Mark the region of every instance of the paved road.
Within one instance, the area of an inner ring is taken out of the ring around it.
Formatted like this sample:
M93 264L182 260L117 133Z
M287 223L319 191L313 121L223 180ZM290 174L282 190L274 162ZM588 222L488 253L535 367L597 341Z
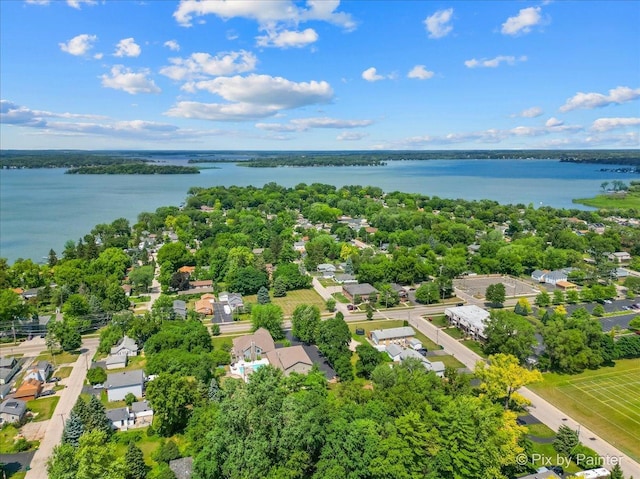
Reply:
M580 431L580 438L583 443L594 450L604 458L620 458L622 468L626 475L631 475L635 477L640 477L640 465L588 429L530 390L523 387L519 392L531 402L530 412L538 419L552 429L556 430L563 424ZM484 360L480 356L467 348L455 339L446 334L439 334L437 327L413 314L410 323L413 327L441 345L455 357L470 369L474 370L476 362Z
M31 469L27 472L26 479L41 479L47 477L46 466L47 460L52 453L55 446L60 442L64 425L64 420L68 419L69 414L81 392L86 374L88 366L97 349L99 342L99 338L88 338L83 340L82 349L82 353L74 364L72 371L67 381L67 387L60 392L60 399L51 420L50 420L45 434L36 453L33 458L30 465Z

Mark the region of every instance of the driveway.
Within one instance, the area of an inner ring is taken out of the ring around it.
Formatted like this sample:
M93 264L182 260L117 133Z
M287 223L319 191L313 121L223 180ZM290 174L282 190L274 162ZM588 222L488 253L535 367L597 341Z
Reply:
M24 471L29 466L36 451L30 451L28 452L19 453L13 454L0 454L0 461L5 465L4 467L9 477L10 476L19 471Z
M291 346L301 345L313 363L318 365L319 369L323 372L328 381L335 378L336 374L332 367L328 363L326 359L321 354L317 346L315 345L308 345L300 341L293 337L290 330L285 331L286 338L290 341Z

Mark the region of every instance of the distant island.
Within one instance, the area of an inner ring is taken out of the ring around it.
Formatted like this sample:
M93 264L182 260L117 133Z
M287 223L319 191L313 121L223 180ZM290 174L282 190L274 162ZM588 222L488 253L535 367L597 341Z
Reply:
M633 180L628 187L624 183L619 181L615 181L611 184L612 188L608 190L609 182L603 182L601 186L602 193L593 198L588 198L574 199L573 203L581 204L603 210L615 210L630 209L640 213L640 181Z
M95 166L125 164L143 164L151 162L151 160L145 159L135 159L129 158L120 154L98 154L90 152L66 151L54 151L50 150L42 151L22 151L13 150L0 152L0 167L6 169L24 169L47 168L73 168L87 166Z
M172 174L200 174L200 169L193 167L174 165L166 165L139 163L127 163L125 164L118 164L99 166L84 166L71 168L64 173L67 174L92 174L109 175L122 174L131 175L135 174L140 175Z
M366 154L349 155L341 154L329 154L325 155L315 155L309 156L305 155L295 156L284 156L272 158L268 158L254 159L237 163L238 166L261 168L284 167L317 167L340 166L385 166L386 155Z

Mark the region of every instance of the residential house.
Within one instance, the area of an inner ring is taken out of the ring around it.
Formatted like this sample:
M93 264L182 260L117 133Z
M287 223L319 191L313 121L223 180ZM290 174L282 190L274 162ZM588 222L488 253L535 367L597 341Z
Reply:
M308 373L313 368L313 363L302 346L300 345L275 349L265 353L271 365L283 371L285 376L289 376L293 372L304 374Z
M561 289L566 291L568 290L577 289L577 285L571 282L567 281L557 281L555 285L557 287Z
M616 278L614 279L619 279L626 278L629 276L629 272L627 269L618 267L612 273L612 277Z
M211 280L199 280L195 281L190 281L189 284L190 289L212 289L213 285L213 281Z
M350 274L337 274L339 275L335 275L334 280L339 283L342 284L356 284L357 280L355 276Z
M631 261L631 255L627 252L622 251L620 252L615 252L608 255L608 259L611 261L618 263L626 263Z
M126 367L128 359L128 355L121 355L115 354L117 355L110 355L106 358L105 362L105 366L107 370L119 369Z
M121 286L121 287L125 293L125 294L127 297L131 296L132 289L133 289L131 285L125 284Z
M136 426L141 426L152 423L153 419L154 412L147 400L137 401L133 403L130 409L131 414L133 414L135 421Z
M7 424L19 422L21 421L26 413L26 402L21 400L15 399L7 399L0 404L0 424Z
M217 324L229 322L233 322L233 313L230 306L227 302L216 302L212 304L213 308L213 317L212 322Z
M127 430L130 425L131 427L134 423L134 419L132 418L128 407L122 407L120 408L110 409L106 410L106 414L107 418L111 421L112 427L119 430Z
M20 369L21 365L14 357L0 357L0 385L7 384Z
M178 268L177 272L185 274L190 276L192 274L195 272L195 266L183 266L179 268Z
M322 273L325 278L332 277L335 275L336 271L336 267L332 264L326 263L322 263L317 266L317 271L321 273Z
M174 474L177 479L191 479L192 475L193 467L193 457L186 457L184 458L177 459L169 461L169 467Z
M415 336L414 328L406 326L407 327L390 328L382 330L374 330L370 332L370 337L373 343L377 346L388 346L392 344L404 346L409 343L407 342Z
M233 339L232 356L237 360L254 361L260 356L265 355L270 351L275 350L275 344L269 331L264 328L260 328L253 333L254 334L241 336Z
M127 371L109 374L104 385L107 391L108 400L111 401L123 400L128 393L132 393L138 398L143 396L144 375L142 370L134 370L130 371Z
M541 283L545 282L544 281L544 276L550 271L546 270L542 270L536 269L531 274L531 278L535 281Z
M408 292L400 285L396 283L391 283L390 285L392 289L393 290L398 293L399 298L402 300L406 299L408 296Z
M138 355L138 347L135 341L131 338L126 335L116 344L118 345L111 347L110 354L113 355L136 356Z
M174 300L173 303L173 310L177 316L184 318L186 318L186 302L182 300Z
M33 299L31 298L36 298L38 295L39 289L37 288L30 288L32 289L25 290L22 294L21 296L26 300Z
M407 341L409 346L413 349L415 350L419 350L423 348L422 342L418 339L414 338L412 338Z
M213 315L214 310L215 296L212 294L209 293L202 295L200 299L196 301L195 306L195 311L200 314L207 315Z
M400 361L401 354L403 349L400 345L394 344L390 344L386 347L385 351L390 358L393 362L396 362Z
M14 398L19 399L26 401L32 400L38 397L42 390L42 382L38 380L34 379L26 379L18 388L14 394Z
M444 377L445 366L443 362L440 361L432 362L427 359L413 349L409 348L405 348L397 344L391 344L386 347L386 352L393 362L402 362L409 359L419 360L427 370L432 371L439 377Z
M306 252L306 246L305 248L306 242L304 241L296 241L295 243L294 241L293 247L294 251L302 253Z
M3 384L5 385L0 385L0 400L4 400L11 393L12 385L10 384Z
M451 324L456 326L467 334L477 339L486 339L484 331L486 324L486 320L491 316L489 312L475 305L446 308L444 312Z
M355 298L358 297L364 302L368 301L370 296L378 293L378 290L368 283L362 283L360 284L347 284L343 285L343 294L350 300L348 301L354 302Z
M234 311L245 308L244 307L244 305L242 295L239 293L230 293L227 298L227 302L230 308Z
M41 360L33 367L29 370L24 379L35 379L44 383L48 380L51 375L53 371L53 367L49 362L45 360Z
M531 275L532 279L541 283L551 284L555 286L558 282L567 281L569 273L571 273L576 268L570 267L552 271L540 270L534 270Z

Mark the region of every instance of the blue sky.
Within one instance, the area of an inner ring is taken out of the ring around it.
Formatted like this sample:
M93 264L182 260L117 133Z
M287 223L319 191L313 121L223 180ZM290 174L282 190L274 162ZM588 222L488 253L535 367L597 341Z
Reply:
M257 150L494 149L545 148L640 148L640 1L475 1L203 0L164 1L14 0L0 2L0 147L4 149L228 149Z

